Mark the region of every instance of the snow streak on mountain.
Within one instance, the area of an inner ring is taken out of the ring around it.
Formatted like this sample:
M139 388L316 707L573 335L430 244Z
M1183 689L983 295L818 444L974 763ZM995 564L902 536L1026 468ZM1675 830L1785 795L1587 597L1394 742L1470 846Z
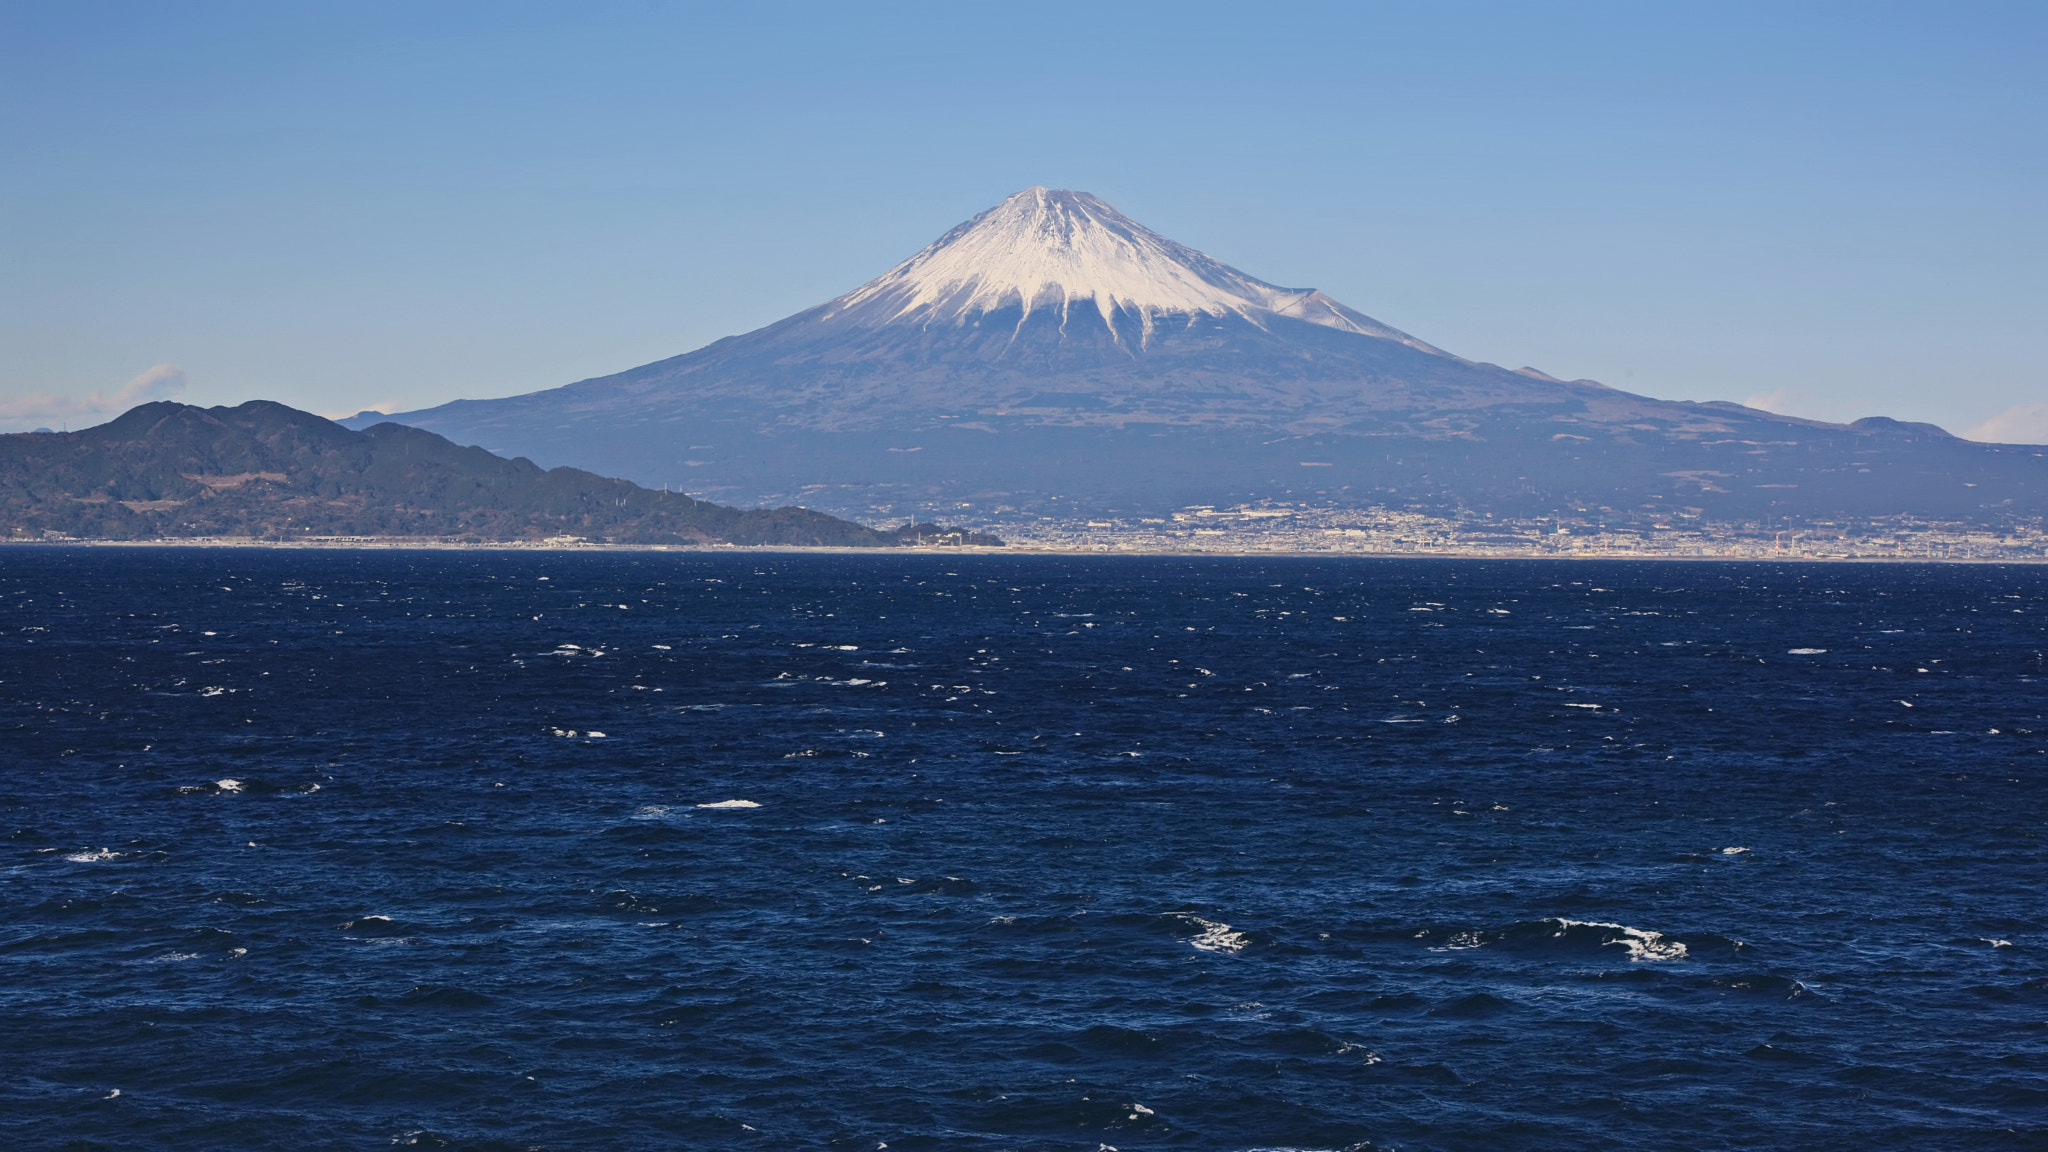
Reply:
M967 324L989 313L1016 311L1020 330L1040 310L1057 314L1063 328L1095 320L1114 336L1119 312L1139 317L1144 344L1158 323L1189 324L1199 317L1239 316L1258 325L1266 316L1286 316L1344 331L1394 340L1432 353L1438 350L1339 304L1318 291L1281 288L1252 277L1147 229L1091 194L1033 186L959 226L893 270L831 303L820 318L876 326L895 324Z
M449 404L390 418L547 465L570 464L731 504L795 503L868 520L918 516L1157 515L1188 504L1273 500L1428 511L1746 519L1907 514L1985 520L2048 511L2048 469L2034 449L1960 442L1935 427L1871 418L1846 426L1786 417L1721 402L1671 402L1461 358L1310 290L1278 287L1157 234L1086 192L1029 187L965 222L894 268L849 293L763 328L635 369L526 395ZM360 429L387 418L368 412L347 423Z

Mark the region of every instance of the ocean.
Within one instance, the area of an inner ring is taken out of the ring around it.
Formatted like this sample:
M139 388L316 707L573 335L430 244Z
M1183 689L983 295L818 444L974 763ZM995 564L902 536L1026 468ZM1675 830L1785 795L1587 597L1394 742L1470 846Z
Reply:
M0 955L0 1144L17 1149L1217 1149L2048 1148L2047 567L1653 562L11 547L0 553L0 795L7 837Z

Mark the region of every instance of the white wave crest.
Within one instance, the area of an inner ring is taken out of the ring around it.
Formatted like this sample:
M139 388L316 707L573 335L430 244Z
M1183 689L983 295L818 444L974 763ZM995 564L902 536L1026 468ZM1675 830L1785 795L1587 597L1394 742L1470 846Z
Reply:
M1608 922L1587 922L1559 919L1558 923L1565 929L1576 927L1612 930L1619 933L1619 938L1608 942L1626 947L1632 961L1641 962L1673 961L1685 959L1688 954L1686 945L1661 933Z
M1199 934L1189 941L1190 945L1199 950L1229 954L1240 952L1251 943L1250 936L1235 930L1229 925L1192 916L1184 916L1188 922L1203 929Z

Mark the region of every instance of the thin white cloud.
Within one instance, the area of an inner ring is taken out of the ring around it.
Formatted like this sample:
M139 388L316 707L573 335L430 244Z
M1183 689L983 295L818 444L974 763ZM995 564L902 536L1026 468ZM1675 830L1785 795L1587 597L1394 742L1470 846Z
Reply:
M1741 403L1747 407L1782 415L1789 415L1788 407L1792 401L1792 395L1789 389L1781 388L1769 392L1754 394Z
M2013 406L1962 432L1964 438L1985 442L2035 445L2048 443L2048 403L2021 403Z
M350 418L365 412L373 411L387 415L397 410L403 402L397 399L386 399L364 407L343 412L326 412L318 413L325 418L337 421Z
M159 364L148 369L111 393L95 392L81 398L48 393L17 397L0 397L0 420L14 423L118 413L143 403L172 398L183 391L187 383L184 371L175 364Z

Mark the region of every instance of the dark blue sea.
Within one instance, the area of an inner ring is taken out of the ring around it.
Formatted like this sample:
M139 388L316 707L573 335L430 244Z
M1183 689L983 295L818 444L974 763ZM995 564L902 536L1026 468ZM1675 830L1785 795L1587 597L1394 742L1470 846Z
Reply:
M0 931L0 1146L12 1149L1367 1149L2038 1149L2048 1146L2047 568L1634 562L10 548L0 553L0 815L7 837Z

